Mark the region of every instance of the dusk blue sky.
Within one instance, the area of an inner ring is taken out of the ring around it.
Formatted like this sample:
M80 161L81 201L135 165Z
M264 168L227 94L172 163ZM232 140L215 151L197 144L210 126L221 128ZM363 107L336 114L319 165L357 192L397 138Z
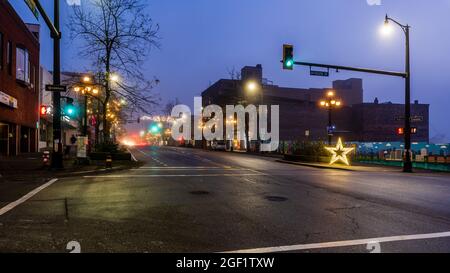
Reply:
M449 119L450 93L450 0L421 1L417 0L381 0L381 5L369 5L367 0L150 0L148 10L154 21L160 24L161 49L154 49L143 69L149 78L158 77L162 82L154 91L160 94L164 104L168 100L177 97L184 103L192 106L193 98L218 79L228 77L227 68L239 69L243 66L262 64L265 78L272 80L276 85L291 87L330 87L333 80L359 77L364 79L364 101L373 101L376 96L382 102L389 101L401 103L404 97L404 80L397 78L348 72L333 73L329 78L310 77L308 68L296 67L293 72L282 71L280 63L282 43L295 44L297 60L402 71L404 67L404 36L399 28L388 38L378 34L386 13L403 23L411 24L412 98L431 105L430 135L450 142L450 124ZM89 71L89 60L80 60L77 55L76 41L71 42L64 26L63 33L63 70ZM48 69L52 68L52 46L48 30L43 25L41 40L41 62ZM26 22L37 22L22 0L9 0ZM71 10L65 3L62 7L62 25ZM52 0L41 0L51 15Z

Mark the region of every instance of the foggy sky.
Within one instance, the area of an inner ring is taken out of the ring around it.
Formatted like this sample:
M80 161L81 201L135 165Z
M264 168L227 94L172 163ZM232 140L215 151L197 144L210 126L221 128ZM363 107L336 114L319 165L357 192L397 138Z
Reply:
M404 99L404 81L400 78L363 74L351 72L334 72L327 78L309 76L308 68L296 67L293 72L282 71L280 62L282 43L290 43L295 45L296 60L400 71L404 71L404 35L398 27L390 37L383 37L378 33L386 13L402 23L411 24L412 100L430 104L430 136L450 141L450 124L449 120L450 94L450 22L450 0L421 1L417 0L382 0L381 5L369 5L367 0L150 0L148 9L155 22L160 24L161 49L153 50L144 69L149 78L155 76L162 81L154 91L160 94L163 101L177 97L184 103L192 105L194 96L198 95L212 83L221 78L228 78L227 69L239 69L243 66L261 64L264 69L264 76L280 86L305 88L314 87L330 87L333 80L355 77L364 79L364 101L371 102L376 97L382 102L388 101L402 103ZM76 43L71 42L64 26L63 31L63 50L62 61L64 70L89 71L89 62L81 60L76 56ZM42 24L41 45L41 62L48 70L52 69L52 45L47 28ZM9 0L26 22L36 22L22 0ZM62 7L62 26L71 9L65 3ZM51 1L41 0L46 9L52 14Z

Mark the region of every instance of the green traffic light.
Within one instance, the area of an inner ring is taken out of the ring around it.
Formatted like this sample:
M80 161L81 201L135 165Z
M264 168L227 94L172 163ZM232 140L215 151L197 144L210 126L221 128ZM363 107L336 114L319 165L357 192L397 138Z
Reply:
M150 131L152 134L156 134L160 133L161 126L160 128L159 124L155 124L150 127Z
M64 111L66 115L70 117L74 117L76 114L76 108L72 105L66 105L65 110L66 111Z
M294 62L291 60L287 60L286 63L287 68L288 67L292 67Z

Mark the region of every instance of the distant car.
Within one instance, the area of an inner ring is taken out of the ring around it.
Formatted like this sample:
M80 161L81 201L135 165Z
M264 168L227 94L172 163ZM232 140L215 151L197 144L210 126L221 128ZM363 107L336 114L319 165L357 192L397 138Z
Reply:
M226 145L224 141L215 141L213 142L212 142L211 146L212 150L218 150L225 151L226 149Z

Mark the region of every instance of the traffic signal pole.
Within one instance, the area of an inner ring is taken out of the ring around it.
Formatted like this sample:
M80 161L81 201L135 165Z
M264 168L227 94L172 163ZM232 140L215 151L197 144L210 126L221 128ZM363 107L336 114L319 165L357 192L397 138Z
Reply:
M60 75L61 71L60 62L60 42L61 38L60 25L60 0L54 0L54 18L53 24L38 0L34 0L36 7L47 25L49 27L54 44L53 55L53 85L60 85L61 81ZM55 169L63 169L63 154L62 149L63 149L61 129L61 101L60 103L61 96L59 92L53 92L53 113L53 150L51 167Z

